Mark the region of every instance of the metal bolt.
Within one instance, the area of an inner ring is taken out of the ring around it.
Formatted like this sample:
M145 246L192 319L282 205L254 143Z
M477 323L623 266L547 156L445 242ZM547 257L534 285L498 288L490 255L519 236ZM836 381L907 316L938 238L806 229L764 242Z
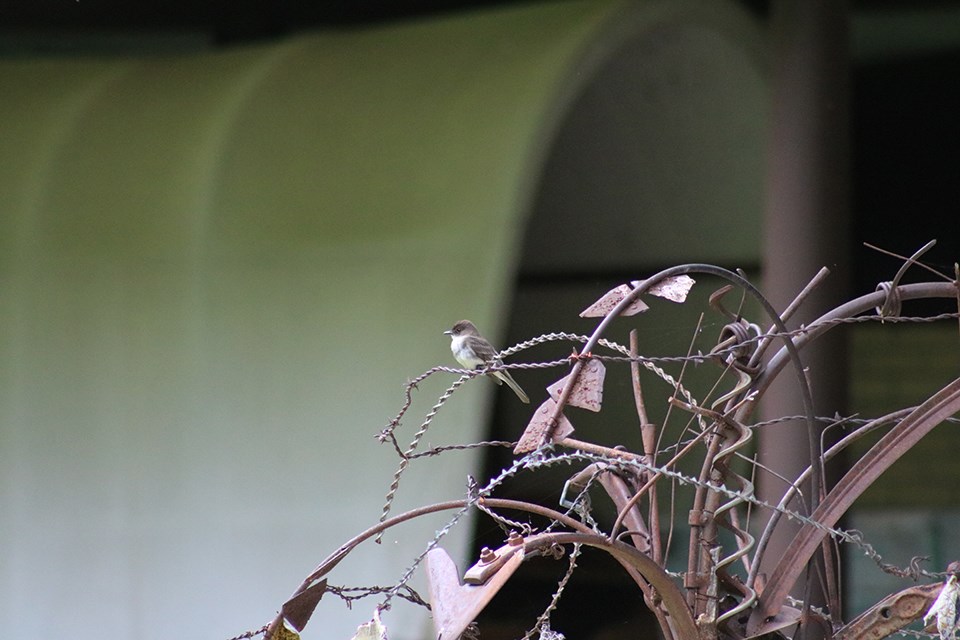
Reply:
M496 553L487 547L483 547L480 552L480 562L488 564L496 560L497 556Z

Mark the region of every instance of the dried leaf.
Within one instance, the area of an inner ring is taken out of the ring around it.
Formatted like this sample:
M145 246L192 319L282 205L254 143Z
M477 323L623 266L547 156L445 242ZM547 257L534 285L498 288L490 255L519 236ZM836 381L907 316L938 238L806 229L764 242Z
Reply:
M599 412L601 408L603 395L603 387L605 376L605 368L599 360L588 360L582 368L574 387L568 399L568 405L589 410L595 412ZM570 377L566 376L549 386L546 390L556 402Z
M388 640L387 629L382 623L380 619L380 611L375 609L373 617L371 621L360 625L351 640Z
M607 315L631 292L631 288L626 285L621 285L608 292L589 307L580 313L580 317L588 318L591 317L603 317ZM631 316L645 311L649 308L643 301L638 298L621 313L622 316Z
M929 624L930 618L936 618L937 628L941 640L946 640L954 638L960 624L957 618L957 602L960 595L960 586L957 581L957 575L951 575L944 584L937 598L923 618L924 624Z
M556 401L548 397L534 414L514 450L514 454L521 454L536 450L544 441L551 424L551 418L557 407ZM552 437L553 441L559 440L569 436L574 432L574 427L566 417L561 413L556 427L553 432Z
M296 630L292 628L287 620L284 620L282 624L278 625L268 640L300 640L300 635Z
M646 293L672 301L677 303L681 303L685 301L690 290L695 283L694 279L686 275L680 275L663 279L659 282L651 287ZM639 286L644 281L634 281L630 283L635 287Z

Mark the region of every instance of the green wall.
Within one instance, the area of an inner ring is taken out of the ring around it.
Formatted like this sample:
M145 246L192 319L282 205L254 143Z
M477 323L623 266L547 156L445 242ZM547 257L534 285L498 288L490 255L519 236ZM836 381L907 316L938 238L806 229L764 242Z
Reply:
M627 46L666 23L693 23L736 44L737 29L757 40L740 14L716 3L567 2L524 6L348 31L306 34L272 43L186 55L0 59L0 550L0 622L33 636L85 638L108 631L124 638L227 637L263 624L316 562L346 539L376 521L397 458L373 438L400 406L404 381L436 364L452 364L442 330L466 315L496 336L507 325L509 296L523 234L555 136L586 85L619 56L651 55ZM400 529L341 565L332 582L365 585L392 583L445 520L435 519ZM455 454L416 465L401 486L397 509L463 495L475 456ZM492 386L479 379L449 401L427 438L431 445L476 441L481 434ZM346 637L372 612L373 601L347 609L332 598L323 601L306 637ZM405 443L451 376L422 383L399 437ZM398 604L386 619L395 640L420 637L424 616ZM461 562L469 529L463 528L445 544Z

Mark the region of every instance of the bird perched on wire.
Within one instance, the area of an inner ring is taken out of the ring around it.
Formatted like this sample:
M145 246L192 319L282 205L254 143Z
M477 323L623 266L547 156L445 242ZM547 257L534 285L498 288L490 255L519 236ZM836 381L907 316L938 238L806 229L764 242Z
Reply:
M482 337L474 324L468 320L461 320L443 334L451 336L451 352L455 358L463 367L473 369L503 364L497 357L497 351L486 339ZM505 383L510 387L522 402L529 403L529 399L526 394L506 370L489 372L498 385Z

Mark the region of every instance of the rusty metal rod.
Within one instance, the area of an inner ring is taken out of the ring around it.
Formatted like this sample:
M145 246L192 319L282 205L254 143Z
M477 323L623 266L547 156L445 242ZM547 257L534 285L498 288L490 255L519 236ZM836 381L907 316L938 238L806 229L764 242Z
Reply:
M699 637L698 629L687 607L682 593L672 579L649 557L624 543L610 540L605 536L596 533L565 532L561 533L547 533L529 537L524 542L524 552L537 550L557 544L582 544L603 550L622 563L632 567L646 578L655 589L669 615L668 619L673 627L676 637L685 639L695 639Z
M857 298L835 308L808 325L807 330L797 336L791 341L796 349L802 349L808 344L834 327L839 325L833 321L857 316L881 305L887 294L881 290ZM932 298L955 298L958 293L957 282L927 282L896 287L902 300ZM782 348L770 360L755 382L753 388L760 396L786 365L790 356L786 348ZM753 569L747 583L752 589L755 582L761 561L773 532L781 517L781 512L775 510L771 515L759 539L753 561ZM745 403L737 410L735 420L744 421L756 406L756 401ZM787 490L792 494L796 483Z
M947 385L916 408L902 421L878 441L876 445L851 468L810 517L821 526L805 523L788 548L787 552L775 568L760 597L758 605L751 617L747 630L759 628L765 620L779 611L787 595L820 542L828 533L826 527L832 527L853 502L892 464L938 424L960 410L960 377Z

